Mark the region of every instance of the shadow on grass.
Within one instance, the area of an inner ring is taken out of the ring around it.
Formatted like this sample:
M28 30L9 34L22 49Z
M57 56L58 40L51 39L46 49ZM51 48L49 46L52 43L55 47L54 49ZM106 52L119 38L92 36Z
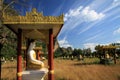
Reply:
M116 64L107 64L95 63L76 63L73 65L77 66L88 65L100 65L111 66ZM119 78L119 80L120 80L120 79Z
M92 65L96 63L75 63L74 65L76 66L83 65ZM98 64L97 62L96 64Z
M82 62L84 63L75 63L74 65L78 66L81 65L89 65L100 64L99 62L88 63Z

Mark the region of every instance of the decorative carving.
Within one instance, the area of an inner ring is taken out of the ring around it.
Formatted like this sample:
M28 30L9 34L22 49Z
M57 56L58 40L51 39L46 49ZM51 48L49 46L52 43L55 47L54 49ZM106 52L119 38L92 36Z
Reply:
M19 16L21 15L17 16L10 16L6 14L5 13L3 17L2 15L3 19L3 24L8 24L12 23L13 24L24 23L28 24L26 23L31 24L34 23L32 24L43 23L60 23L60 24L64 22L63 20L63 16L65 15L57 16L43 16L43 15L42 11L41 13L38 13L36 9L34 7L31 12L26 12L26 16Z

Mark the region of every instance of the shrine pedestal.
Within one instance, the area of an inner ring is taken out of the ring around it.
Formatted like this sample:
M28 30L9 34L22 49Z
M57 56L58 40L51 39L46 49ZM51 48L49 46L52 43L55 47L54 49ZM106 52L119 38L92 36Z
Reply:
M44 80L45 75L48 73L48 69L44 68L43 69L37 70L27 70L22 72L22 80Z

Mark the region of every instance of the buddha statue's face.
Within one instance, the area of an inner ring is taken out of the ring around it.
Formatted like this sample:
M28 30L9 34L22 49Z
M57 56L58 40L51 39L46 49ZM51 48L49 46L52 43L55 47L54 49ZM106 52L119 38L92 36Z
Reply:
M35 42L31 42L30 44L30 48L31 50L35 48Z

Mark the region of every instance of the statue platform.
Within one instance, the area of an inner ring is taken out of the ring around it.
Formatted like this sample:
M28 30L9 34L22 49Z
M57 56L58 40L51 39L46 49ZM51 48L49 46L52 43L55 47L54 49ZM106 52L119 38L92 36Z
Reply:
M39 70L27 70L22 72L22 80L44 80L45 75L48 73L48 69L47 68L43 68Z

